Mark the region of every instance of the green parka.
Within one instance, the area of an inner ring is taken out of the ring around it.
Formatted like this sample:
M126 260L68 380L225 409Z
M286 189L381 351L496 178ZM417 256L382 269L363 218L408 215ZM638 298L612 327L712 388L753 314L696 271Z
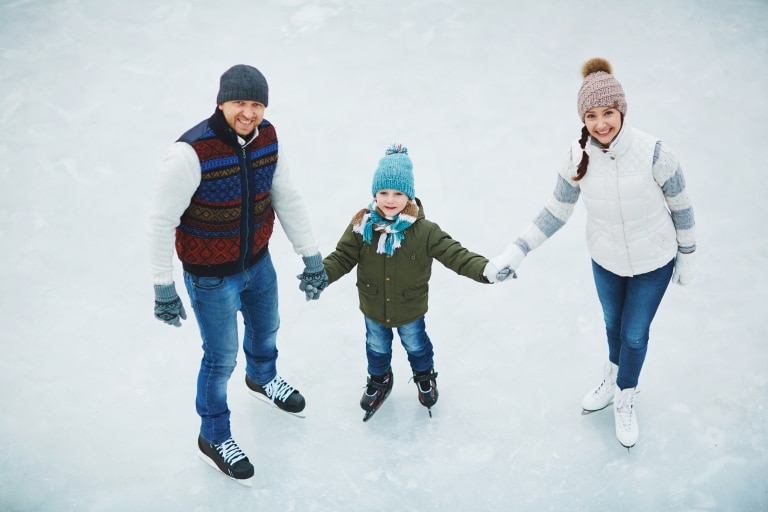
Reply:
M391 255L376 253L376 244L381 233L375 232L371 244L365 244L361 234L354 232L351 223L340 239L335 250L324 259L323 263L329 279L329 283L333 283L349 272L357 265L357 284L360 309L365 316L387 327L397 327L414 321L426 314L428 307L428 284L432 271L432 260L436 259L446 267L458 274L482 283L489 283L482 274L489 259L469 251L434 223L426 219L420 201L416 199L420 209L415 223L405 230L401 246Z

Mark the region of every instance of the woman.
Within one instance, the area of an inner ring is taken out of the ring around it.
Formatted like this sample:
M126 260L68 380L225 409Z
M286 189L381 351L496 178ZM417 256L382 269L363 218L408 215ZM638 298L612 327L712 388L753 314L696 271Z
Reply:
M587 212L587 239L596 287L604 315L608 345L608 360L605 365L602 382L584 397L581 407L588 412L604 409L613 401L617 439L628 449L636 444L639 432L634 406L635 393L647 350L650 325L670 281L684 285L692 279L694 252L696 248L693 210L685 188L684 176L676 158L661 140L625 125L627 105L623 88L613 75L610 62L596 57L586 62L581 70L584 80L578 93L577 109L584 126L579 140L574 142L559 176L555 191L542 211L522 234L500 254L491 260L486 277L493 282L514 274L525 256L548 239L567 222L578 199L583 196ZM506 272L496 276L495 270Z

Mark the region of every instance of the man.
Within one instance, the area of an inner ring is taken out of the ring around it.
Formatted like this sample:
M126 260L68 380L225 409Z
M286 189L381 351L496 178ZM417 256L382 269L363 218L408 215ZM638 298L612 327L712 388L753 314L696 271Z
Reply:
M235 65L222 75L214 114L185 133L171 147L159 174L150 220L151 252L156 318L179 328L187 317L173 280L173 256L174 246L184 270L184 280L203 341L203 354L197 384L196 409L202 420L198 444L202 459L236 480L252 478L255 469L233 439L230 430L230 411L227 405L227 385L236 363L239 348L237 312L241 312L244 323L243 349L246 361L246 385L254 396L270 401L285 412L298 413L306 407L304 397L276 373L276 336L279 326L277 282L268 247L276 213L296 253L302 256L306 268L299 278L307 299L316 299L328 283L302 198L292 184L274 127L263 116L268 103L268 84L260 71L248 65Z

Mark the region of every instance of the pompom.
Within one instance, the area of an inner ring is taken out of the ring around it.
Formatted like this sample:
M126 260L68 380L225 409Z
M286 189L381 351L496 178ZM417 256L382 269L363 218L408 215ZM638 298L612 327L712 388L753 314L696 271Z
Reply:
M408 148L403 145L399 143L392 143L387 149L385 153L385 155L390 155L398 153L407 154L408 154Z
M582 77L585 78L589 75L596 72L604 72L612 75L612 67L610 63L606 59L602 58L593 58L584 63L582 70Z

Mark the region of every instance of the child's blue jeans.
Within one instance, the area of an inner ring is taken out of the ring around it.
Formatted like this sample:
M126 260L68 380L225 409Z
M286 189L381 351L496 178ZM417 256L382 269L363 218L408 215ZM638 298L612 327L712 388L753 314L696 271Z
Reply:
M423 316L415 321L395 328L386 327L370 319L365 316L366 334L366 351L368 363L368 372L372 375L382 375L390 368L392 356L392 343L394 336L393 329L397 330L401 342L407 353L411 368L415 372L425 371L433 366L433 346L425 330L425 322Z

